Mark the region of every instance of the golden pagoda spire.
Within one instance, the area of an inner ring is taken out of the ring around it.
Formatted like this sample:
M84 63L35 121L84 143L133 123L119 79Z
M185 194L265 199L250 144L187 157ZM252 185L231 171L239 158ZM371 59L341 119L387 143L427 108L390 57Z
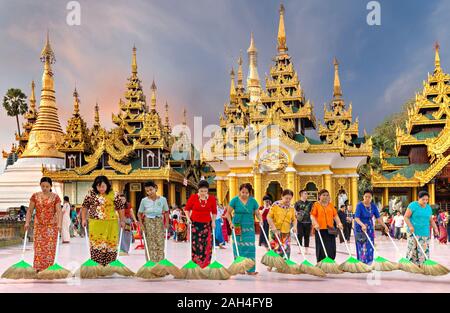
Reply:
M64 158L64 154L58 151L57 147L63 140L63 133L59 121L55 97L53 74L51 67L51 64L55 62L55 57L50 44L49 33L47 33L47 38L46 43L41 53L40 59L44 64L44 69L42 77L42 87L40 100L39 113L36 122L31 131L27 145L22 157L35 157Z
M170 127L169 118L169 106L167 101L166 100L165 107L165 127L168 129Z
M440 61L439 49L440 47L439 43L436 41L434 48L435 48L435 68L434 72L442 71Z
M151 97L151 108L152 110L156 110L156 94L157 88L154 79L153 79L151 87L151 92L152 90Z
M132 53L132 62L131 66L132 70L132 75L133 77L137 76L137 67L136 52L136 48L137 47L133 46Z
M251 34L250 45L247 51L249 60L249 71L247 79L247 86L250 87L260 87L260 83L259 78L257 67L257 50L254 42L254 38L253 31Z
M99 110L99 106L97 101L95 106L94 121L94 125L95 127L99 127L100 125Z
M285 8L284 8L283 4L280 4L279 15L280 13L279 20L278 34L277 39L278 45L277 47L279 54L285 54L288 49L286 43L286 37L284 19Z
M187 117L186 117L187 115L186 108L183 108L183 119L182 123L185 127L187 124Z
M74 101L74 115L79 115L79 103L80 105L79 95L77 91L76 86L73 93Z
M235 75L234 70L232 67L230 74L230 99L234 99L236 95L235 79Z
M242 90L244 89L243 80L243 71L242 66L243 62L242 55L242 51L241 49L240 54L238 60L238 64L237 81L237 85L238 89Z
M340 80L339 75L339 64L336 58L336 56L333 61L334 67L334 81L333 94L333 98L340 98L342 97L342 93Z
M31 94L29 99L30 105L30 109L34 111L36 107L36 103L35 90L35 84L34 80L32 80L31 85Z

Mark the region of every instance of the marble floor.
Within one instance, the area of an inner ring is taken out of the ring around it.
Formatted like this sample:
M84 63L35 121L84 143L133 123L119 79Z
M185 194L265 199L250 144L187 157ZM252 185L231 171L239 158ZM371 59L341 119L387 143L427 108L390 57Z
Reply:
M0 279L0 293L17 292L119 292L203 293L224 293L229 292L244 293L291 292L295 293L308 292L347 292L351 293L366 292L385 292L389 293L400 292L450 292L450 274L442 277L431 277L398 271L390 272L375 272L367 274L353 274L329 275L325 279L306 275L285 275L268 271L259 261L266 251L261 247L257 247L257 276L240 275L225 281L195 280L178 280L168 277L162 279L149 281L131 278L114 277L90 280L82 280L75 278L59 281L46 281L28 280L16 281L4 279ZM83 238L73 238L70 244L61 245L58 263L71 270L76 270L88 257ZM178 243L168 240L168 259L180 267L189 260L189 245L185 243ZM21 253L21 245L7 248L0 248L0 273L8 267L19 260ZM436 240L431 247L432 258L450 268L450 245L440 245ZM144 263L144 250L134 250L135 244L130 255L121 257L121 261L135 272ZM376 248L382 256L392 260L397 260L400 256L387 238L377 240ZM226 265L232 262L232 250L229 246L227 249L218 250L218 261ZM343 262L348 256L344 244L338 244L337 262ZM301 261L302 257L298 252L298 246L293 244L291 258L295 261ZM24 259L32 264L32 245L28 244ZM406 242L397 242L400 250L405 252ZM307 257L315 263L315 255L311 254ZM355 253L354 243L349 245ZM315 251L310 247L310 254Z

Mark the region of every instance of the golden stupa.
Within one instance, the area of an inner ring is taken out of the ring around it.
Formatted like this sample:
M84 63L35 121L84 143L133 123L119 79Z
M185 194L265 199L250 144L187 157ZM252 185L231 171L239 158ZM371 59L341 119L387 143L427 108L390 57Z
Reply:
M50 44L48 33L46 43L41 53L41 60L44 64L44 70L42 78L42 86L39 110L36 122L29 135L29 139L25 150L21 156L23 158L64 158L64 154L56 148L63 140L63 132L59 122L55 96L53 74L51 66L55 61L55 57Z

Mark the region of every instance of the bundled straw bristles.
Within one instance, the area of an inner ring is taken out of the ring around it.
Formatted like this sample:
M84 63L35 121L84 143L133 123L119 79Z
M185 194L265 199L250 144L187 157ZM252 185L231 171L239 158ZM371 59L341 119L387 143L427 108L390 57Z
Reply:
M104 268L103 273L106 276L110 276L114 274L116 274L127 277L130 277L135 275L136 274L132 271L121 262L117 259L116 260L110 263Z
M190 280L199 279L207 279L207 276L204 270L193 261L191 260L181 268L181 275L180 279L186 279Z
M34 279L38 276L34 268L23 260L8 268L2 275L1 278L10 279Z
M205 274L207 275L207 279L212 280L225 280L230 279L231 275L228 271L223 265L216 261L213 262L204 269Z
M323 270L325 273L330 274L341 274L344 272L343 271L339 269L339 267L334 260L328 257L327 257L322 260L323 261L318 262L316 266Z
M413 263L409 260L405 258L401 258L398 262L398 269L407 272L414 273L423 274L424 270L417 265Z
M275 268L280 271L287 271L289 270L287 265L285 261L282 257L272 250L270 250L265 254L261 260L261 263L266 266L270 268Z
M372 265L372 269L376 271L393 271L399 269L398 264L397 264L386 259L382 257L379 256L375 258L373 263Z
M73 276L82 278L83 279L93 279L98 277L101 276L101 271L103 270L103 266L99 264L91 259L88 260L82 264L80 268L76 270Z
M57 264L53 264L53 265L37 274L37 278L43 280L66 279L72 276L70 271L64 268Z
M255 266L255 261L249 258L241 257L243 256L238 256L228 268L228 272L232 275L244 274L249 270Z
M166 275L171 275L176 278L180 278L182 275L181 270L168 260L167 259L163 259L150 268L150 272L156 276L161 277L168 276Z
M442 265L432 260L428 259L421 266L424 275L436 276L447 275L450 271L449 269Z
M371 267L368 265L360 261L353 257L349 257L345 262L340 265L339 264L339 269L344 272L355 273L368 273L372 271Z

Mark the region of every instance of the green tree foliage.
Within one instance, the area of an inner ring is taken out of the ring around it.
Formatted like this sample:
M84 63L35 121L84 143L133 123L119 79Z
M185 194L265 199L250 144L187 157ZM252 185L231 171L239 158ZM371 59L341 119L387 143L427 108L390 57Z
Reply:
M12 88L8 90L3 99L3 106L6 111L8 116L16 117L17 127L19 136L21 135L19 121L19 115L22 115L27 112L28 108L26 101L27 97L20 89Z

